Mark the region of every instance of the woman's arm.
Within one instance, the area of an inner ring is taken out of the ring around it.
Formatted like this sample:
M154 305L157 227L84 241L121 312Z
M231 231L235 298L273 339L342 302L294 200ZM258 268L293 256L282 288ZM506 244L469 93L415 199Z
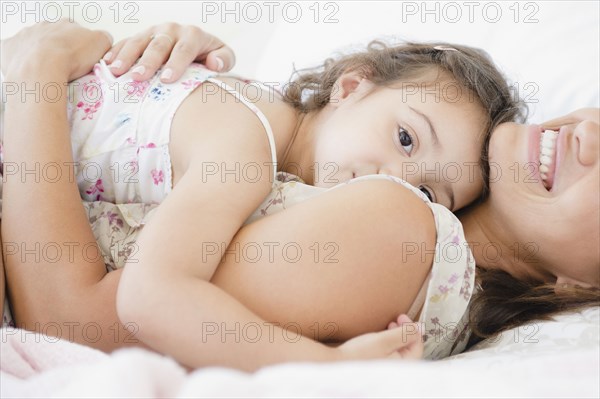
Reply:
M67 81L89 71L94 63L111 45L107 36L64 21L53 24L37 24L2 42L3 58L6 83L18 85L19 91L7 98L4 122L4 175L2 236L5 244L5 266L11 305L18 326L64 337L83 343L97 342L104 350L125 343L131 334L121 324L115 324L116 316L114 301L116 288L106 283L118 275L103 280L105 268L81 202L74 177L69 130L66 113L66 93L61 91L49 98L51 91L42 91L43 87L58 87L64 89ZM37 102L31 93L26 98L21 90L25 87L38 93ZM90 300L96 292L103 293L104 300L96 303ZM73 305L87 306L87 313L77 313ZM48 327L48 323L59 326L59 331Z
M19 221L5 228L12 255L9 270L9 293L16 308L15 316L20 326L66 337L74 341L109 350L125 345L143 345L131 334L137 330L136 325L121 326L116 315L116 285L122 270L106 275L87 221L83 214L70 165L71 154L67 124L64 115L64 95L56 101L35 101L31 94L24 101L20 90L8 100L10 104L6 125L7 144L4 149L10 153L5 160L14 173L5 200L5 209ZM106 49L106 37L62 20L55 24L40 24L24 29L15 36L2 41L2 71L7 76L6 83L17 86L23 83L38 84L38 91L47 84L64 88L61 83L88 72ZM152 27L131 39L125 39L111 47L112 56L123 60L122 71L144 53L140 62L152 69L154 60L167 58L174 71L173 80L193 58L206 57L215 64L217 55L225 61L224 69L232 68L235 60L232 50L216 38L192 27L173 24ZM61 166L59 172L63 179L48 181L39 181L30 173L25 185L20 184L24 171L39 166L37 178L47 165L55 163ZM140 42L139 38L161 33L170 35L176 43L174 50L151 46L145 51L145 43ZM66 264L55 258L52 252L45 252L44 248L59 249L65 255L73 253ZM99 327L99 337L89 337L84 326ZM44 328L50 323L60 326L58 331ZM30 249L32 244L34 250L23 260L24 250ZM196 53L188 53L191 42ZM44 54L49 47L53 53ZM66 59L70 64L62 65ZM22 241L24 235L29 241Z

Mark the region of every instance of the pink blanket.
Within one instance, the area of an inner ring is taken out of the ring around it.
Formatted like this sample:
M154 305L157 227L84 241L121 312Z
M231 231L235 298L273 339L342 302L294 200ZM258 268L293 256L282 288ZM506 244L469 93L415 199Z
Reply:
M0 398L44 397L76 398L91 397L200 397L204 398L227 397L424 397L458 398L471 397L536 397L541 398L582 397L597 398L600 394L600 355L598 343L586 344L584 348L561 349L544 343L495 347L463 354L444 361L383 361L324 363L290 363L263 368L252 374L220 367L209 367L189 373L170 358L142 349L124 349L107 354L80 345L21 330L8 328L1 330L0 355ZM597 343L597 334L589 337Z
M136 396L155 397L174 397L186 375L186 371L173 360L146 350L136 349L123 349L109 355L100 351L84 346L55 338L19 329L2 328L0 351L0 397L81 397L83 387L89 395L99 397Z

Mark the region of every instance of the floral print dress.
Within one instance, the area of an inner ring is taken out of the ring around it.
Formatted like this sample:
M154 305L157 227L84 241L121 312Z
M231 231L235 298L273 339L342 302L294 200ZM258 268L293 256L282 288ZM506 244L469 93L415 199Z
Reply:
M276 213L317 195L342 186L369 179L388 179L408 188L428 205L434 216L437 232L434 260L430 274L423 288L425 294L419 321L422 327L425 348L424 357L428 359L440 359L464 351L470 333L467 327L469 301L473 292L475 264L463 233L462 226L456 217L446 208L438 204L431 203L423 193L406 182L393 176L381 175L363 176L330 188L320 188L308 185L295 175L279 172L272 190L263 202L245 222L247 224L266 216ZM158 205L134 203L126 204L114 204L100 201L88 202L84 201L83 205L100 248L108 272L124 267L128 258L134 257L137 250L136 239L143 227L152 217ZM4 325L11 324L10 312L6 304L3 321Z
M94 234L100 247L107 271L113 271L124 266L128 258L135 256L137 235L152 217L158 205L172 189L171 166L168 150L170 124L178 106L192 90L207 80L220 83L212 78L214 73L198 65L192 65L178 82L163 86L156 77L148 82L135 82L126 74L116 79L102 62L94 67L94 72L72 83L67 112L71 126L76 175L85 210ZM468 306L473 291L475 264L459 221L446 207L430 202L422 192L401 179L385 175L362 176L329 188L320 188L306 184L298 176L274 171L272 191L247 220L245 224L282 210L329 190L368 179L387 179L406 187L426 203L434 216L437 233L434 261L431 271L413 307L419 309L425 343L425 359L439 359L461 352L465 348L469 333L467 328ZM276 164L275 146L268 121L256 107L241 98L241 102L253 109L265 127L272 151L273 165ZM3 316L3 325L13 325L7 300ZM0 139L0 177L2 173L2 143ZM221 86L231 94L238 95L233 89ZM120 101L119 107L114 106L113 101ZM3 190L0 178L0 197ZM0 198L0 219L2 203Z
M89 74L69 84L67 108L75 168L75 175L82 199L89 201L103 201L117 203L160 203L172 189L172 179L171 162L168 148L172 121L178 108L192 91L207 81L216 84L254 112L263 125L271 148L272 162L276 163L275 144L271 127L263 113L253 104L231 87L215 78L216 73L199 64L191 64L178 81L168 84L160 82L160 69L149 81L139 82L132 79L131 71L119 77L114 77L104 62L100 61ZM273 167L273 182L276 171Z

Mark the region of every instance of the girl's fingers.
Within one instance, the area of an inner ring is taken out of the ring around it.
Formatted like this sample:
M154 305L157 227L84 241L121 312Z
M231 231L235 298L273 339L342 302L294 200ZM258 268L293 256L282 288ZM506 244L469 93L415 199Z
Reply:
M394 350L399 350L421 340L421 335L419 327L417 323L405 323L397 328L380 332L380 337L385 346L391 349L390 352Z
M422 358L424 347L422 340L420 326L418 323L414 323L407 315L403 314L398 316L397 320L389 323L388 330L398 328L398 331L401 335L402 341L398 344L392 342L392 345L399 345L396 349L395 353L390 356L392 358L415 359Z
M396 321L393 321L388 324L388 329L395 328L399 327L400 326L405 323L413 323L413 322L407 315L403 314L399 315Z
M402 314L398 316L397 322L400 326L401 325L405 323L413 323L413 322L406 314Z
M400 355L401 358L406 359L419 359L423 357L424 346L420 330L418 323L406 322L400 324L398 330L402 331L402 340L396 350L396 353ZM404 315L407 319L409 318Z
M424 350L424 345L421 338L420 333L418 338L405 346L401 348L397 351L403 359L422 359Z

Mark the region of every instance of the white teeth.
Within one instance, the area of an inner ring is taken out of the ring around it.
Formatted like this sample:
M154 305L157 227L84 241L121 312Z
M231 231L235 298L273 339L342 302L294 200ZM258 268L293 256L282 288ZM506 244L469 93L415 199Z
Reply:
M540 165L539 169L541 178L545 183L548 176L548 173L553 165L554 156L556 151L556 141L559 133L551 130L545 130L541 136L540 147L540 157L539 159Z
M542 155L549 156L553 154L555 149L542 146L541 153Z
M542 140L541 145L544 147L550 148L554 148L555 147L556 137L555 135L551 135L549 136L544 136L544 138ZM549 137L551 138L546 138Z

